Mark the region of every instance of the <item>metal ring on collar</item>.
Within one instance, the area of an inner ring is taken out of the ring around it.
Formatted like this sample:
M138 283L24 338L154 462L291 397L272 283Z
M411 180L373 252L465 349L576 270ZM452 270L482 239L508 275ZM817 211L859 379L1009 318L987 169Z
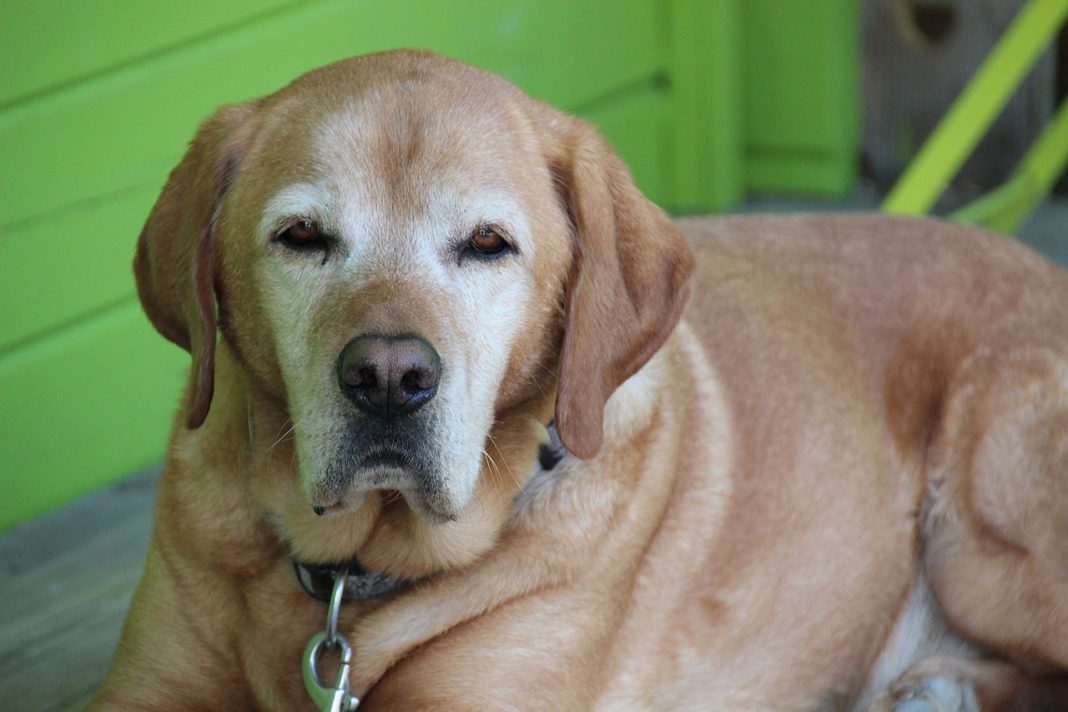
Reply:
M331 595L327 614L326 637L326 643L331 646L338 644L338 640L344 640L343 637L339 637L337 633L337 626L341 603L344 594L346 581L348 573L348 565L346 564L339 569L335 579Z

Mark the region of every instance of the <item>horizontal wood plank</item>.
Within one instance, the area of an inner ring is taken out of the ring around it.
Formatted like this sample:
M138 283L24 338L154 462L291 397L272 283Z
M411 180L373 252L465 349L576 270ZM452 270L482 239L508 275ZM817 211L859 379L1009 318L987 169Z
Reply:
M399 46L426 46L502 73L534 95L564 106L576 106L657 73L661 64L659 3L650 0L628 4L626 13L596 0L578 0L566 4L543 0L503 3L481 0L466 3L372 0L356 3L339 0L299 5L162 55L155 56L34 101L22 103L0 112L0 164L8 168L0 174L0 225L9 225L73 203L160 180L177 160L199 121L219 105L270 93L304 71L351 55Z
M135 293L131 265L138 234L160 187L153 185L59 211L22 224L5 232L0 246L0 355L61 328L71 325Z
M131 299L93 318L0 359L0 422L5 426L0 431L0 529L37 514L160 460L189 363L188 354L159 337L148 323L136 301Z
M286 5L295 4L295 0L185 0L181 2L146 2L135 0L16 0L0 4L0 67L4 67L4 81L0 83L0 108L110 69L145 57L272 12Z

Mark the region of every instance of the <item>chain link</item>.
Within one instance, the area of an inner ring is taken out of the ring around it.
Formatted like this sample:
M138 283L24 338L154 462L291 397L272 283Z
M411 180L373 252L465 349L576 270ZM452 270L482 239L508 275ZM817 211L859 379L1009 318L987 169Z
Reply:
M338 631L338 619L348 573L347 566L340 569L335 579L329 603L325 630L318 633L309 640L304 652L302 669L305 686L311 698L321 712L350 712L358 708L359 699L349 691L349 676L352 660L352 648L345 635ZM341 651L336 684L328 686L323 683L318 668L320 656L324 650L331 650L337 648Z

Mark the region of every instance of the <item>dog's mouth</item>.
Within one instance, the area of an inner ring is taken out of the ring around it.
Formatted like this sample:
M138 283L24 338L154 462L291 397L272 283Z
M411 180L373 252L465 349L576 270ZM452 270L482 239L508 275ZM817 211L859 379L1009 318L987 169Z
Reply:
M338 515L355 509L362 505L368 493L372 491L379 491L381 498L381 504L386 507L402 502L410 509L431 523L437 524L455 521L460 513L448 504L446 500L423 488L405 487L373 487L371 488L351 488L330 505L313 505L314 512L321 516Z
M459 513L446 494L442 478L424 455L417 449L402 448L391 445L380 445L357 451L355 445L345 449L320 482L312 496L312 505L315 512L322 515L338 514L359 508L370 492L378 492L384 505L403 500L409 508L431 522L438 523L455 520Z

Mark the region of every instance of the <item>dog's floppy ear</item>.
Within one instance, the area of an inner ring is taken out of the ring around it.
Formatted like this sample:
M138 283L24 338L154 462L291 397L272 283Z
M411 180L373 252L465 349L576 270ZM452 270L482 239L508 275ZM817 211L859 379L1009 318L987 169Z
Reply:
M140 235L133 265L139 296L146 314L163 336L190 352L193 358L193 377L187 420L188 427L196 428L205 420L212 399L216 337L215 273L213 237L219 204L236 169L244 140L242 127L253 112L251 104L223 107L201 125L183 159L172 171Z
M561 354L555 421L563 444L578 457L589 458L598 453L603 439L602 425L605 403L620 384L640 369L661 346L678 321L689 294L689 280L694 260L683 236L662 210L647 199L634 184L628 169L594 128L580 121L572 121L552 166L575 231L575 253L567 287L567 315Z

